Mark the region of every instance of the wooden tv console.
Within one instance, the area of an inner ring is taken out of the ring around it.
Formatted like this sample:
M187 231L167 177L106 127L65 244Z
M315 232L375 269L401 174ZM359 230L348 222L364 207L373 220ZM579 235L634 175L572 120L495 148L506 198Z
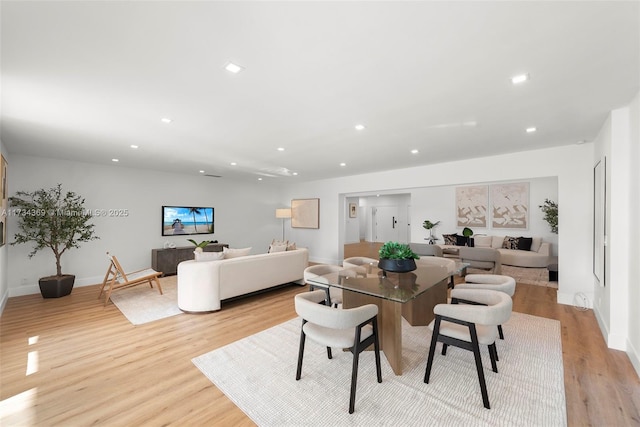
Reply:
M194 254L195 246L185 246L187 247L166 248L152 249L151 259L151 265L154 270L162 272L165 276L177 274L177 267L180 262L194 259ZM206 246L203 250L207 252L222 252L224 247L229 247L229 244L214 243Z

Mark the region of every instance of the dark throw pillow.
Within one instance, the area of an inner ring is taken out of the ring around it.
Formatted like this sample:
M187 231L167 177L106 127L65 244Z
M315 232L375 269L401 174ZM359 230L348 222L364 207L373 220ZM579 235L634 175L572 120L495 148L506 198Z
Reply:
M532 242L532 238L528 237L519 237L518 240L517 249L526 251L530 251L531 249Z
M465 236L456 235L456 246L465 246L467 243L467 237Z

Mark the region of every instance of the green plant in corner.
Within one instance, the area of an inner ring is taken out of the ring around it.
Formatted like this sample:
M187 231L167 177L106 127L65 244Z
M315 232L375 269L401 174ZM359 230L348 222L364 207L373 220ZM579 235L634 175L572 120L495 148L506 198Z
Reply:
M32 192L18 191L15 196L9 197L9 203L18 217L18 231L15 235L15 240L11 245L33 242L34 247L27 257L31 258L41 249L50 248L54 255L56 263L56 275L40 279L41 291L45 297L66 295L71 292L75 276L62 273L61 258L66 251L75 248L79 248L81 243L100 238L94 234L94 224L89 223L93 215L84 208L85 199L71 191L63 192L62 185L58 185L50 189L40 189ZM64 282L68 292L61 294L59 290L56 295L45 296L42 283L47 281Z
M552 233L558 234L558 204L552 200L546 199L543 205L539 205L539 209L540 208L544 214L544 220L548 223L551 228Z
M379 259L417 259L420 257L412 251L408 245L390 241L383 244L379 251Z

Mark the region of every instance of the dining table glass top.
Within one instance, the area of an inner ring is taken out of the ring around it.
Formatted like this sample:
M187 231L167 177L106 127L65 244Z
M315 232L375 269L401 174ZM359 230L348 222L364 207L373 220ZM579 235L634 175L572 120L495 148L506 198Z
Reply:
M413 299L444 280L448 280L452 273L450 269L443 265L418 265L414 271L403 273L384 272L380 270L365 275L349 269L344 269L338 272L307 279L308 284L324 287L329 286L397 302L404 303Z

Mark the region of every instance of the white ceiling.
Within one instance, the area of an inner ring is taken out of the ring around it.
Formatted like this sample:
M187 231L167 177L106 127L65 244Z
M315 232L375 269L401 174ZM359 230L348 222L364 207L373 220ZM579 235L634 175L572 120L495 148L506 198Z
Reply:
M640 3L636 2L91 2L1 2L1 139L9 152L105 164L118 157L120 166L163 170L197 175L199 170L233 179L304 180L334 177L570 144L595 138L609 111L627 104L639 90L640 60ZM511 85L511 76L528 72L531 80L520 86ZM228 60L246 68L235 76L222 68ZM532 125L539 130L529 135L524 129ZM362 132L353 128L358 122L367 126ZM173 120L169 125L160 121L163 116Z

